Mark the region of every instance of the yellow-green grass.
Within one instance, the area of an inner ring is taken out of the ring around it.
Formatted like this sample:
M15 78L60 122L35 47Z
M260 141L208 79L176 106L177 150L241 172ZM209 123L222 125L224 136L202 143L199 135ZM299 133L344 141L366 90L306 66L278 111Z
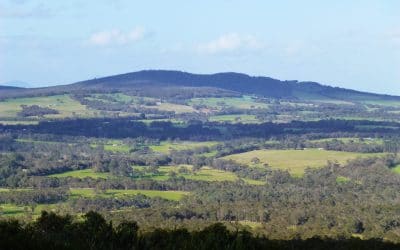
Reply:
M214 122L230 122L235 123L233 122L242 123L260 123L260 120L257 119L255 115L248 115L240 114L238 115L217 115L211 116L209 117L209 121Z
M400 165L395 166L397 167L392 168L392 171L395 173L400 174Z
M190 194L189 192L181 191L169 191L147 190L125 190L109 189L102 191L97 192L93 189L89 188L73 188L69 190L71 194L70 199L83 198L120 198L130 196L134 196L140 194L150 197L160 197L168 200L179 201L185 196ZM0 217L7 217L22 216L27 214L27 212L32 212L32 215L36 216L40 215L41 211L45 210L50 212L58 208L56 207L68 206L68 201L66 202L62 202L55 204L40 204L32 206L28 206L12 204L8 203L0 204ZM11 189L1 189L0 192L7 192L11 191ZM20 190L27 190L25 189L17 189Z
M258 222L251 221L245 220L241 220L243 221L238 221L238 223L244 226L248 226L250 229L254 229L259 228L262 226L262 223Z
M104 150L114 152L129 152L131 148L130 146L126 144L121 140L107 140L109 141L98 143L93 143L89 145L93 148L97 148L100 144L101 145L104 147Z
M229 159L237 161L237 162L251 166L260 167L267 163L271 168L287 170L294 176L303 176L305 168L316 168L323 167L329 161L336 161L341 164L345 163L349 160L361 157L376 157L385 155L381 153L359 153L335 151L331 151L315 149L308 149L304 150L256 150L239 154L235 154L223 157L225 159ZM259 159L261 163L254 164L251 162L255 157Z
M156 152L167 154L172 150L177 150L175 151L184 150L189 150L194 149L200 147L210 147L214 146L218 144L218 142L214 141L197 142L195 141L163 141L158 145L151 145L150 148L151 149Z
M104 150L114 152L129 152L129 150L131 149L128 145L120 144L121 145L114 144L106 144L108 145L104 145Z
M83 105L78 102L67 95L55 95L53 96L38 97L22 98L10 99L0 102L0 118L16 118L18 112L22 111L21 105L38 105L42 107L46 107L54 109L60 112L58 114L47 115L44 117L51 118L63 118L67 117L76 116L84 117L93 116L93 112L89 110Z
M245 96L241 97L234 97L212 98L192 98L189 103L191 105L204 105L211 108L218 109L222 108L222 106L226 106L231 107L242 109L267 108L268 108L268 104L256 102L252 97L248 96Z
M188 165L184 165L180 166L162 166L158 168L159 174L156 175L152 174L147 174L142 178L163 181L170 179L170 173L174 172L178 178L181 176L187 179L195 180L200 181L215 182L220 181L236 181L240 179L238 176L231 172L219 170L208 167L203 167L199 170L193 173L192 170L192 166ZM264 182L250 179L242 179L247 183L253 185L262 185L266 183ZM186 173L179 173L179 168L185 167L189 171ZM135 166L135 168L139 170L143 170L147 167Z
M34 189L31 188L19 188L15 189L5 188L0 188L0 192L4 192L17 191L29 191Z
M186 105L177 104L169 103L163 103L159 103L159 104L155 106L146 106L150 108L155 108L164 111L172 111L176 113L191 113L196 111L193 107Z
M82 170L77 170L69 171L61 173L49 175L49 177L62 178L71 177L83 179L86 178L91 178L95 179L104 178L102 179L112 178L112 175L108 173L96 172L92 169L84 169Z
M170 191L148 190L127 190L109 189L102 191L95 192L96 190L89 188L70 188L72 198L82 197L87 198L106 197L104 198L111 197L115 197L113 198L119 197L134 196L140 194L150 197L160 197L165 199L177 201L181 200L184 196L189 195L189 192L179 191Z
M5 125L36 125L40 122L38 121L26 121L20 120L22 121L6 120L2 120L1 122L0 120L0 124Z
M350 178L343 176L339 176L336 178L336 182L339 183L346 183L350 181Z
M3 216L16 216L21 215L25 213L27 208L23 207L25 206L20 206L12 204L6 203L8 204L0 204L0 218Z

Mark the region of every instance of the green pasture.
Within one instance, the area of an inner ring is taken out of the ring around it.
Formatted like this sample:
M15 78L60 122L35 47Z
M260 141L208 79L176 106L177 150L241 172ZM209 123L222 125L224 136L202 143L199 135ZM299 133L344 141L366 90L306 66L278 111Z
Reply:
M83 105L78 102L67 95L55 95L53 96L36 97L22 98L9 99L0 102L0 118L16 118L18 112L22 111L21 105L37 105L43 107L47 107L59 111L59 114L46 115L45 118L62 118L75 116L84 117L93 117L93 112L89 110Z
M189 195L189 192L179 191L170 191L148 190L131 190L109 189L102 191L96 191L95 189L87 188L71 188L70 190L71 194L71 198L76 198L80 197L87 198L94 198L98 197L107 198L114 198L130 196L134 196L140 194L150 197L160 197L165 199L177 201L181 200L184 196Z
M260 120L257 119L255 115L251 115L240 114L236 115L214 115L209 117L209 121L214 122L220 122L243 123L260 123Z
M189 192L181 191L170 191L148 190L140 190L142 189L134 190L121 190L113 189L101 190L97 191L91 188L70 188L70 197L68 201L54 204L37 204L32 206L11 204L9 203L0 204L0 217L10 217L23 216L28 214L26 213L30 213L34 216L39 216L42 210L51 211L63 206L69 207L68 203L71 199L84 198L116 198L131 197L140 194L153 198L158 197L169 200L175 201L179 201L185 196L189 195ZM10 189L1 189L0 192L10 192Z
M400 165L395 166L397 167L392 168L392 171L395 173L400 174Z
M163 141L158 145L150 145L149 148L156 152L167 154L172 150L180 151L181 150L190 150L201 147L210 147L214 146L218 144L218 142L214 141L197 142L195 141Z
M157 174L147 173L141 178L145 179L149 179L161 181L168 180L171 176L169 175L173 172L177 177L181 176L187 179L202 181L212 182L217 181L236 181L240 179L238 176L231 172L219 170L208 167L203 167L199 170L194 172L192 170L192 166L188 165L184 165L180 166L162 166L158 168L159 173ZM253 185L263 185L265 182L249 179L243 179L246 183ZM148 167L142 166L134 166L134 168L142 171ZM180 172L179 169L184 168L188 171L184 172Z
M196 111L193 107L186 105L177 104L169 103L162 102L155 106L144 106L146 107L155 108L159 110L166 111L172 111L178 114L181 113L191 113Z
M69 171L61 173L49 175L49 177L62 178L71 177L83 179L86 178L91 178L95 179L104 178L102 179L112 178L112 175L109 173L96 172L92 169L84 169L82 170L77 170Z
M0 124L5 125L36 125L40 122L39 121L23 120L17 121L19 120L0 120Z
M385 154L377 153L359 153L336 151L331 151L315 149L307 149L305 150L256 150L239 154L235 154L223 157L225 159L230 159L249 166L262 167L264 163L273 168L287 170L295 176L301 176L306 168L317 168L322 167L327 164L328 161L336 161L341 164L345 164L349 160L355 159L359 157L377 157L382 156ZM259 163L251 163L258 157Z
M268 104L264 103L256 102L257 101L253 98L249 96L244 96L242 97L232 97L210 98L192 98L189 102L190 105L203 105L210 108L215 109L220 109L223 107L231 107L241 109L254 109L261 108L265 109L268 108Z

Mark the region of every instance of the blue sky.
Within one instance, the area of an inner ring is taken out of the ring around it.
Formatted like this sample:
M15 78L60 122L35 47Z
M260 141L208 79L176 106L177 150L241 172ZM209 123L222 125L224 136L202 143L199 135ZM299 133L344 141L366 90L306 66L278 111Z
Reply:
M70 0L66 1L14 0L0 0L0 83L17 80L31 83L37 86L64 84L91 78L146 69L174 69L198 73L210 73L230 71L242 72L252 75L263 75L286 80L311 80L331 85L368 91L400 95L400 1L381 0L295 1L282 0L278 1L194 0L145 1L123 0Z

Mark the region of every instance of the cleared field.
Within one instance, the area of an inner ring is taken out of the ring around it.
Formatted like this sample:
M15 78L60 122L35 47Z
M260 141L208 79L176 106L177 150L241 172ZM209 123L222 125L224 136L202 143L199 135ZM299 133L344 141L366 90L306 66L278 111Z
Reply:
M85 178L94 178L92 179L104 178L102 179L112 178L112 175L108 174L110 173L105 173L95 172L94 170L90 169L85 169L81 170L77 170L64 172L62 173L49 175L49 177L62 178L71 177L84 179Z
M150 106L151 108L155 108L164 111L173 111L176 113L189 113L197 111L192 107L187 105L183 105L170 103L161 103L156 106Z
M145 97L133 96L129 96L122 93L115 93L111 94L94 94L89 97L86 97L86 99L91 100L96 100L101 101L107 103L119 103L129 105L140 106L144 108L152 109L156 109L164 111L172 111L176 113L186 113L195 112L196 110L192 107L188 105L184 105L165 102L161 102L161 100L156 98ZM145 101L146 102L152 102L156 105L146 105Z
M236 123L234 122L241 123L258 123L261 121L257 119L255 115L214 115L216 116L211 116L209 117L209 121L214 122L229 122Z
M197 180L202 181L236 181L240 178L233 173L214 169L206 167L201 168L200 170L193 174L191 171L192 166L185 166L184 167L189 170L185 173L179 173L180 166L162 166L158 168L159 173L157 174L146 173L144 176L140 177L142 179L150 179L160 181L164 181L170 179L170 173L173 172L178 176L181 176L187 179ZM49 175L49 177L58 178L64 178L71 177L78 178L82 179L87 178L99 179L116 178L109 173L103 173L95 172L91 169L86 169L80 170L69 171L62 173ZM265 182L255 180L247 179L242 179L249 184L256 185L261 185ZM147 167L139 166L134 166L134 169L143 170Z
M42 107L47 107L59 111L59 114L45 115L46 118L62 118L75 116L84 117L89 117L93 116L93 112L87 109L86 106L82 105L67 95L56 95L54 96L37 97L27 98L23 98L9 99L5 101L0 102L0 118L16 118L18 112L22 111L21 105L38 105Z
M74 188L70 189L72 198L84 197L85 198L93 198L100 197L113 198L129 196L134 196L140 194L150 197L159 197L170 200L179 201L185 196L190 194L189 192L179 191L170 191L148 190L130 190L108 189L99 193L93 189L89 188Z
M167 154L172 150L178 150L176 151L183 150L189 150L201 147L210 147L214 146L218 144L218 142L214 141L199 142L191 141L179 141L181 142L173 141L171 142L167 141L163 141L158 145L153 145L149 146L153 151L161 153Z
M254 229L262 227L262 223L258 222L248 221L240 221L236 222L244 226L248 226L250 229Z
M288 170L293 176L301 176L306 168L316 168L325 166L328 161L336 161L343 165L346 161L360 157L366 157L383 156L384 154L377 153L373 154L332 151L313 149L308 149L306 150L258 150L222 157L225 159L231 159L243 164L246 164L250 166L261 167L265 164L267 164L273 168ZM257 157L259 161L257 164L253 163L256 159Z
M16 121L12 120L8 121L9 120L2 120L4 121L0 121L0 124L5 125L36 125L40 122L38 121Z
M400 165L397 166L392 169L393 173L394 172L398 174L400 174Z
M199 170L194 173L192 171L192 166L186 165L180 166L163 166L158 169L159 173L157 174L149 174L151 173L146 174L141 178L161 181L169 179L172 172L178 177L181 176L187 179L212 182L215 181L236 181L241 179L233 173L225 171L214 169L207 167L203 167ZM261 185L265 184L264 182L255 180L247 179L242 179L249 184L256 185ZM187 172L180 172L179 169L183 167L187 169ZM146 167L136 166L136 169L142 170Z
M346 183L350 181L350 178L343 176L339 176L336 178L336 182L339 183Z
M104 145L104 150L110 151L113 152L129 152L130 148L131 149L128 145L120 144L106 144L108 145Z
M129 145L125 144L120 140L110 140L103 144L98 144L94 143L90 145L93 148L95 148L101 145L104 147L104 150L114 152L121 152L121 153L125 152L125 153L130 151L131 147Z
M158 197L169 200L175 201L179 201L184 197L190 194L189 192L179 191L169 191L147 190L125 190L109 189L101 192L97 192L93 189L89 188L71 188L70 191L70 198L66 202L62 202L55 204L40 204L32 206L17 205L8 203L4 204L0 204L0 217L15 217L27 215L28 211L30 213L35 217L39 216L42 210L52 211L58 207L66 206L67 207L69 206L69 202L73 199L82 198L121 198L129 196L134 196L140 194L153 198ZM1 189L0 192L8 192L12 190L6 189ZM17 189L20 190L25 190L23 189Z
M202 105L215 109L219 109L224 106L242 109L249 109L264 108L264 109L268 108L268 104L256 102L252 97L248 96L244 96L242 97L236 97L214 98L192 98L189 103L191 105Z
M16 216L21 215L25 213L27 208L23 206L19 206L12 204L8 204L9 203L5 204L0 204L0 217L5 216Z

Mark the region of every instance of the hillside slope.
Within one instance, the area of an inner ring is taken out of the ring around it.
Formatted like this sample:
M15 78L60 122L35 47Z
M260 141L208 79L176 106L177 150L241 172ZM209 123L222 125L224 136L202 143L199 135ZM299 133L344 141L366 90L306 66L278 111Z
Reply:
M277 98L283 98L307 100L315 100L326 99L350 101L367 100L379 101L380 100L394 100L399 101L400 97L387 95L383 95L363 92L341 88L327 86L312 82L283 81L267 77L251 76L245 74L229 72L230 73L204 74L194 74L178 71L156 70L141 71L99 78L79 82L67 85L33 89L8 89L0 95L3 99L5 94L11 96L63 93L67 93L72 91L91 90L107 91L124 90L134 90L153 89L189 87L209 87L231 91L246 94L251 94L268 97Z

